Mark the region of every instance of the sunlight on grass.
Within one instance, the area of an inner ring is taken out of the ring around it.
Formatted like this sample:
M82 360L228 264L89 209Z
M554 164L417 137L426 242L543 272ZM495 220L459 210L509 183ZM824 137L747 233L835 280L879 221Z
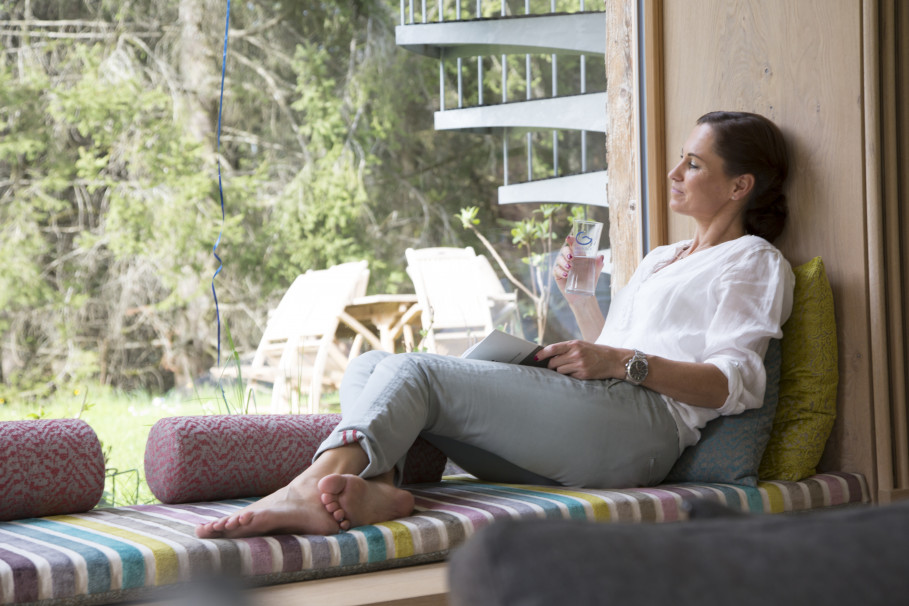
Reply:
M156 421L164 417L239 413L240 407L234 405L231 391L226 389L224 394L215 386L208 385L190 393L173 391L163 396L155 396L142 392L125 393L101 386L61 393L42 403L8 401L0 402L0 421L63 418L81 418L91 426L101 442L106 461L107 475L103 505L145 504L157 502L144 480L144 453L149 431ZM337 394L327 394L323 399L322 411L338 413ZM267 413L270 396L259 392L257 412Z

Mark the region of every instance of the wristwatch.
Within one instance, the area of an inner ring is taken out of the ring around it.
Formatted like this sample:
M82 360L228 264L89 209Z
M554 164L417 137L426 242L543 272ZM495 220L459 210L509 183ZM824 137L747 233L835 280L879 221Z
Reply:
M632 358L626 364L626 375L625 380L636 385L640 385L647 377L649 368L648 361L645 354L639 350L635 349Z

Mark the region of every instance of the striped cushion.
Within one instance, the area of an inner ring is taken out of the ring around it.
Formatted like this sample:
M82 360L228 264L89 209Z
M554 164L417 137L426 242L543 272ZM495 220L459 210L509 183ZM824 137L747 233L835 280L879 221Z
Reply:
M96 510L82 514L0 523L0 603L6 604L58 598L70 602L107 603L152 596L154 588L217 574L246 577L255 584L268 584L382 569L445 559L449 550L497 518L560 518L599 521L670 521L679 519L682 499L688 497L709 499L744 511L773 513L869 501L868 487L862 475L830 472L798 482L761 482L756 488L721 484L682 484L630 490L578 490L483 483L467 477L450 478L439 484L414 487L417 511L402 520L358 528L330 537L288 535L262 538L199 540L192 533L197 524L235 511L254 500L237 500L177 505L151 505Z
M318 447L328 436L341 419L341 414L283 415L213 415L170 417L159 419L151 429L147 440L144 461L147 484L157 499L165 503L180 503L264 496L284 486L310 465ZM435 482L441 478L447 459L443 453L420 437L408 452L403 479L405 483Z

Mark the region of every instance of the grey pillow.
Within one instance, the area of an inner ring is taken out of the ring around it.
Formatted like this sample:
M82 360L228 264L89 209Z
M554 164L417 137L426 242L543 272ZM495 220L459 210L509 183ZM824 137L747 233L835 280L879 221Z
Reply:
M826 606L904 606L909 595L909 575L905 574L909 553L909 501L883 506L869 506L830 511L815 511L793 515L746 515L660 524L595 523L563 520L498 521L482 529L451 555L449 567L451 606L549 606L555 604L589 604L703 606L801 606L815 604Z
M744 485L753 487L757 485L758 471L764 451L769 441L778 400L781 362L781 345L779 339L772 339L765 354L764 363L767 375L766 388L762 406L736 415L719 417L709 422L703 429L699 442L685 450L666 478L665 482L712 482Z

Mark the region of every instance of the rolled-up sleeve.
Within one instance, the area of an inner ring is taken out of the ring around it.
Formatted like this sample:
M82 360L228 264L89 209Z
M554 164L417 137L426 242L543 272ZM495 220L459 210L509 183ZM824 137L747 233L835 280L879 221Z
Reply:
M782 337L781 327L791 312L794 276L789 265L777 250L761 249L751 253L750 258L724 267L714 282L709 295L715 298L716 312L706 334L706 344L703 361L714 365L727 377L729 394L724 404L716 411L721 415L733 415L762 405L766 381L763 359L770 339Z

